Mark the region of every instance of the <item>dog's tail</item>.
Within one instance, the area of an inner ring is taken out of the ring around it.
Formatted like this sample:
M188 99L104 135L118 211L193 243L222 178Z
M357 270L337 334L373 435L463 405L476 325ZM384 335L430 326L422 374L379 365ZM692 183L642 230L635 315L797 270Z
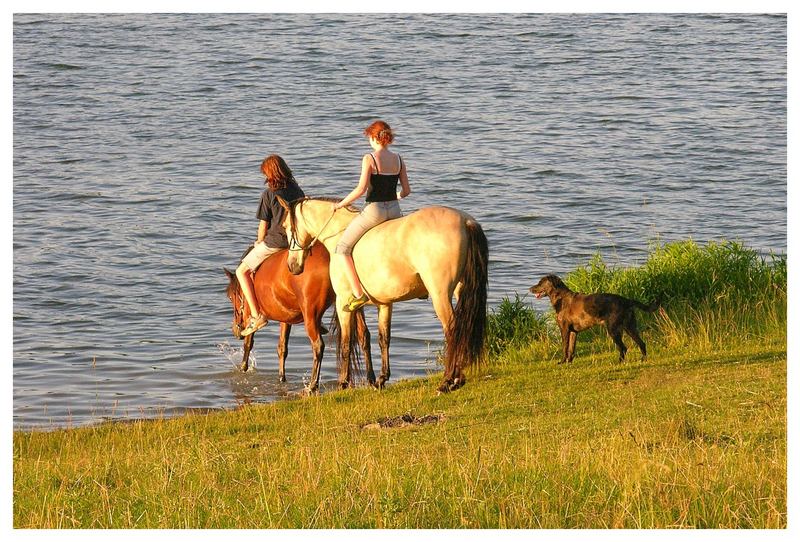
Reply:
M640 302L635 300L631 300L632 306L633 306L643 311L650 313L654 312L660 308L661 304L660 300L653 301L650 305L646 305Z

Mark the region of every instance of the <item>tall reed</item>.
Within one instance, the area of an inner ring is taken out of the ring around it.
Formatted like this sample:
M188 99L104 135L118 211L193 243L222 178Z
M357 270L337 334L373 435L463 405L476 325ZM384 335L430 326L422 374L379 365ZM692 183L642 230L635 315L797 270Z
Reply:
M754 250L732 241L708 242L705 246L689 240L664 244L652 244L647 258L641 266L620 268L609 266L600 254L596 254L588 263L567 274L563 280L574 291L585 293L607 292L621 295L647 303L658 300L664 310L652 316L643 314L638 317L651 338L666 346L693 345L699 348L715 348L732 341L758 340L766 336L785 337L787 316L787 256L771 254L765 257ZM506 299L490 314L487 338L487 350L492 354L538 342L557 343L560 339L554 328L551 311L537 313L517 295L515 300ZM597 328L582 336L582 343L606 336L604 330Z

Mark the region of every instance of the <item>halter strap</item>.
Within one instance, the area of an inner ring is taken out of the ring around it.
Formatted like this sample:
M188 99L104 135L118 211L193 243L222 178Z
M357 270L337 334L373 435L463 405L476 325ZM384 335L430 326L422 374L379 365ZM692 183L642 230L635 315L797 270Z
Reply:
M317 234L312 240L307 247L302 247L297 243L293 230L291 242L288 251L302 251L304 252L310 250L318 240L324 230L328 225L331 221L335 215L336 209L334 208L330 216L320 229ZM292 245L295 245L300 248L292 248Z

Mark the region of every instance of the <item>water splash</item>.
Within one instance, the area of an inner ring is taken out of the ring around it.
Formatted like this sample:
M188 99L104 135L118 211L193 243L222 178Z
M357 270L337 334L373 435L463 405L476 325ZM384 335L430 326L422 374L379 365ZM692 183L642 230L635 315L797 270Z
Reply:
M217 344L217 348L228 360L232 364L236 370L239 370L244 353L244 350L242 346L236 346L232 345L227 341ZM257 367L257 359L253 352L251 351L249 359L249 364L248 373Z

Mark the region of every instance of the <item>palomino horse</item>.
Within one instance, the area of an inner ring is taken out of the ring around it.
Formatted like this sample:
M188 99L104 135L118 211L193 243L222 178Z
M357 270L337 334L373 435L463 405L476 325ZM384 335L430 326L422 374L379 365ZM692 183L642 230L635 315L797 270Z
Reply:
M382 371L377 386L382 386L390 376L389 361L390 328L393 302L429 297L443 328L445 338L444 379L438 391L452 391L466 382L462 369L483 359L486 317L488 258L488 243L481 226L470 215L450 208L434 206L425 208L400 218L385 222L369 230L356 244L353 251L354 262L365 292L378 309L379 340L382 356ZM359 212L351 208L334 211L332 199L305 199L288 205L284 226L290 239L289 270L295 274L302 273L307 255L318 239L332 254L343 231ZM341 341L339 347L339 385L345 388L350 380L353 331L350 314L342 310L351 290L339 258L333 258L330 267L331 280L337 297L336 307L341 329ZM452 303L454 294L457 301L454 309Z
M320 366L325 347L322 336L325 332L321 322L324 313L331 305L335 297L329 276L329 255L324 246L313 248L308 258L308 272L299 276L289 274L287 264L287 251L280 252L266 259L258 268L254 277L254 286L258 303L268 319L280 322L279 342L277 349L279 360L279 377L281 382L285 382L285 362L288 351L287 346L292 324L304 323L313 350L313 364L311 377L307 390L311 392L318 390L320 377ZM226 292L233 306L234 312L232 331L235 337L241 339L241 332L250 316L249 305L245 302L241 287L235 273L225 269L229 282ZM361 311L356 318L359 341L367 364L371 366L369 334ZM247 371L249 367L249 355L254 343L254 333L245 338L244 353L241 370Z

